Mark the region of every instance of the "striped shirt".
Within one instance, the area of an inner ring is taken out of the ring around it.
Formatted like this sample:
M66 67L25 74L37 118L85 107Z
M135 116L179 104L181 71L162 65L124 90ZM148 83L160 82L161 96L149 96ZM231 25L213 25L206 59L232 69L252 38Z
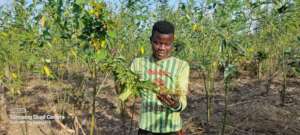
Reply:
M172 92L176 92L183 93L178 97L180 102L178 108L171 108L164 105L158 100L155 93L145 90L141 95L142 101L140 113L139 124L139 128L155 133L163 133L174 132L179 131L182 127L182 122L180 112L186 108L187 103L186 96L188 88L189 67L188 63L184 61L174 57L170 57L159 61L155 61L153 57L143 57L134 59L131 65L131 70L139 75L141 80L149 80L160 86L163 86Z

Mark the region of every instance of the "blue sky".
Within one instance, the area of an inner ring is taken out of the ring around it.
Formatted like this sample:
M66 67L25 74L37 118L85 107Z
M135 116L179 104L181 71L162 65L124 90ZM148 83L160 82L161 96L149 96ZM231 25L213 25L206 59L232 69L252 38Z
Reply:
M0 6L5 5L9 5L14 1L12 0L0 0Z

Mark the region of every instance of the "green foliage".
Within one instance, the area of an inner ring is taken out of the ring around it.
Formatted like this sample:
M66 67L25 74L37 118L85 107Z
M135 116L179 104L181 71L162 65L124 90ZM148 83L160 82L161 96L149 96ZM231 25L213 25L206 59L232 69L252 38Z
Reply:
M116 78L119 82L122 90L120 96L119 94L119 99L124 102L125 101L131 96L139 96L145 90L149 90L155 93L159 92L158 91L157 86L152 83L153 82L147 81L140 81L137 75L131 71L128 67L124 58L120 57L116 58L109 58L104 61L103 61L102 71L107 72L112 71Z
M224 80L229 80L236 76L238 71L236 66L231 64L227 65L229 66L226 66L224 73Z
M299 30L300 16L300 3L296 0L270 1L242 1L230 0L226 1L214 0L205 0L201 2L190 0L186 3L178 3L178 7L169 7L166 0L161 1L131 0L121 3L118 9L113 9L103 1L91 0L33 0L31 4L23 0L16 0L11 7L0 7L0 84L9 89L10 95L17 95L22 93L22 87L28 75L46 79L50 81L58 79L70 79L64 77L64 73L76 72L73 68L79 67L81 71L86 71L84 78L90 82L98 82L101 75L111 73L120 84L122 90L118 98L125 102L131 97L138 96L147 90L157 93L158 89L154 84L148 81L140 81L137 75L130 70L128 64L133 58L147 55L151 55L151 47L149 39L153 22L164 19L168 20L175 24L176 29L173 55L189 62L194 69L199 69L204 79L208 106L208 122L212 111L211 106L215 79L219 72L223 73L226 106L231 82L240 70L240 66L246 63L258 63L259 78L266 75L270 76L281 71L285 89L288 77L300 76L300 50L299 46L300 40ZM97 83L93 83L92 120L90 134L94 133L96 94L101 87ZM74 93L74 100L79 100L83 98L82 93ZM225 131L226 115L224 115L224 122L223 135ZM284 100L285 90L281 90L283 102Z
M235 1L231 0L226 2L210 0L197 5L197 1L190 1L186 3L180 3L176 9L168 6L167 1L154 2L141 0L122 3L118 11L110 10L110 6L103 2L75 0L34 1L28 4L23 0L14 2L12 8L4 7L0 8L0 37L1 43L0 56L0 79L8 86L21 86L24 74L28 72L36 75L47 76L43 67L47 66L54 77L60 76L63 67L76 63L87 69L99 69L100 65L105 64L105 60L111 56L110 50L116 50L114 55L124 56L123 64L125 68L132 58L151 54L151 49L149 38L153 22L162 19L166 19L174 23L176 27L176 36L173 55L191 62L192 66L200 69L208 75L213 76L220 65L225 69L226 65L231 64L238 66L246 62L259 61L259 71L263 75L280 69L284 57L291 73L298 76L298 54L295 50L299 50L299 31L300 13L298 1ZM19 77L19 82L11 81L13 72ZM284 51L287 47L290 51ZM44 60L50 60L49 64Z
M267 56L266 52L260 51L259 51L255 53L254 56L255 60L259 61L260 62L266 59L267 57Z

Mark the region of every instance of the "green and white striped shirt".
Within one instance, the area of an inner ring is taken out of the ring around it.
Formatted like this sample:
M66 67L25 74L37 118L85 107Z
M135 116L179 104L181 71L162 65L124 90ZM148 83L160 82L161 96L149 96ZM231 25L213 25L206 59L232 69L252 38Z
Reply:
M155 133L163 133L174 132L179 131L182 127L182 122L180 112L186 108L187 103L186 96L188 88L189 68L188 63L184 61L174 57L170 57L159 61L155 61L153 57L143 57L134 59L131 65L131 70L139 75L141 80L150 80L155 83L161 86L165 87L173 93L177 92L182 93L179 97L180 104L178 108L174 109L163 105L157 98L155 93L151 92L145 92L141 94L142 101L140 113L139 124L139 128Z

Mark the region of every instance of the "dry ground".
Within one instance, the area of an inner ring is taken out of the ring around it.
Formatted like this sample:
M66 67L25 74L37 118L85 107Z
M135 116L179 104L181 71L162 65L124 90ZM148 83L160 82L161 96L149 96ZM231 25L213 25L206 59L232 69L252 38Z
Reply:
M2 86L0 89L0 103L1 107L0 122L0 135L54 135L63 134L67 135L74 134L89 134L89 108L91 93L91 88L85 87L80 88L80 84L74 76L73 81L62 80L58 81L49 81L32 77L28 78L21 95L13 98L5 94L6 90ZM270 91L266 96L265 91L265 82L260 80L250 78L245 75L235 79L232 85L233 87L229 94L228 117L226 132L229 135L300 135L300 78L290 78L288 81L287 94L285 106L280 106L280 101L279 92L282 87L280 79L274 79L270 87ZM190 80L188 98L188 107L183 111L182 116L184 120L184 129L188 135L216 135L220 133L222 123L221 122L224 105L224 95L222 81L217 79L213 98L214 108L212 118L210 124L206 123L206 100L203 88L203 80L195 74L191 74ZM96 134L107 135L135 135L137 130L137 122L139 106L139 99L135 105L133 114L133 102L128 102L126 108L126 113L122 114L118 114L116 95L113 82L110 79L106 81L105 86L98 94L96 103L97 107L96 114L97 123ZM25 107L28 114L37 114L62 115L66 118L59 121L49 121L42 123L28 121L25 123L17 123L9 119L10 109ZM79 89L84 90L83 94L75 91Z

